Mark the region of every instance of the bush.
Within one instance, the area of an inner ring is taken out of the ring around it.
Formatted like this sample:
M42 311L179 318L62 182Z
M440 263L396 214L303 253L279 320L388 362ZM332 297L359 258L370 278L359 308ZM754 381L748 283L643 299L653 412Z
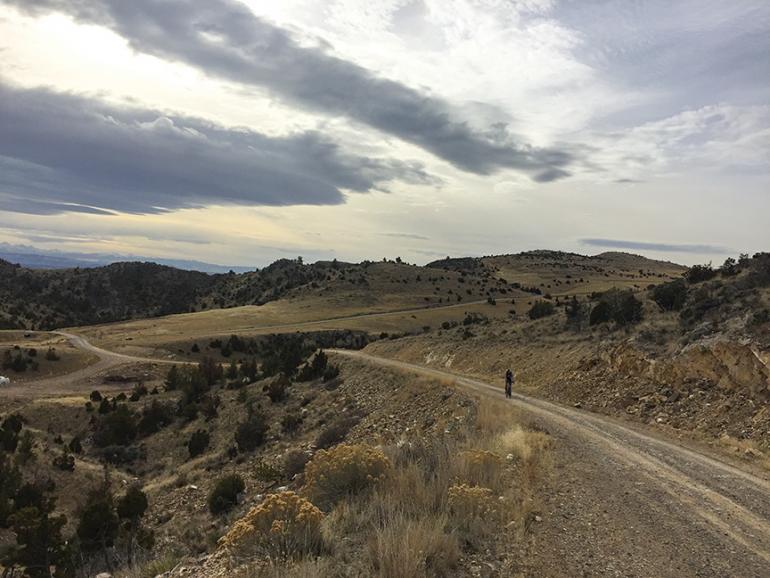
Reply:
M282 429L284 433L291 434L295 433L299 428L303 421L302 417L296 413L287 413L282 419Z
M680 320L683 324L688 325L700 322L709 314L719 309L727 300L721 293L718 288L713 287L713 284L704 284L693 291L689 297L688 301L680 313Z
M326 449L343 441L349 432L359 421L354 417L343 417L336 420L322 431L316 439L315 446L320 449Z
M770 310L766 309L757 312L752 316L751 323L753 325L761 325L770 322Z
M740 271L737 261L733 258L727 258L719 270L722 277L732 277L737 275Z
M60 359L59 355L56 352L55 348L50 347L47 351L45 357L46 360L51 361L59 361Z
M120 405L113 411L106 414L99 420L94 436L94 443L99 447L104 447L113 445L122 446L128 445L136 438L138 429L137 422L135 414L124 405Z
M265 483L270 483L281 479L282 470L265 460L260 458L255 462L253 472L256 480Z
M203 453L208 448L210 441L210 434L205 430L199 429L193 433L187 444L187 446L190 458L194 458Z
M695 284L712 279L717 275L717 270L715 272L710 263L703 265L695 265L689 268L684 274L685 279L691 284Z
M74 454L78 454L82 453L83 449L81 440L80 440L79 436L75 435L72 439L68 445L68 449Z
M174 407L168 403L163 403L153 399L151 404L143 408L141 417L138 424L138 431L143 435L147 435L158 432L161 429L173 423L174 417Z
M335 379L339 376L340 372L339 366L335 365L329 365L324 372L322 378L324 382L328 382Z
M450 487L448 491L448 504L453 517L458 520L463 524L468 524L474 520L487 520L495 516L498 511L498 502L491 489L478 486L472 486L465 484L458 484Z
M463 473L463 479L475 485L493 488L497 488L501 479L503 465L503 461L501 457L489 451L477 450L468 450L462 452L460 462Z
M614 321L619 326L625 326L631 324L637 323L642 320L643 304L634 296L633 292L629 290L623 291L616 289L611 289L600 296L599 303L592 309L589 321L590 325L594 325L610 321Z
M127 464L140 460L146 459L146 454L144 448L140 446L130 446L113 445L102 448L96 454L109 463L116 465Z
M298 381L310 381L318 378L322 376L326 370L328 365L328 357L322 349L313 358L313 360L307 363L301 368L297 377Z
M284 455L283 464L283 470L285 475L290 479L304 471L306 465L310 459L308 452L301 450L291 450Z
M685 303L688 292L687 283L682 279L678 279L673 281L655 286L652 291L652 298L662 310L666 311L681 310Z
M272 559L298 558L308 554L318 554L322 546L321 523L324 517L322 512L308 500L290 491L267 495L262 503L252 508L243 518L236 522L227 534L219 540L219 545L235 555L256 556L267 556Z
M16 413L5 418L0 426L0 448L8 453L12 453L16 451L19 441L19 437L23 424L23 419L20 414Z
M237 429L235 435L235 440L239 451L244 452L251 452L264 443L269 428L266 418L263 413L259 411L255 411L249 415L246 421L240 424Z
M532 306L528 312L528 316L533 320L538 319L552 315L555 311L555 307L552 303L545 301L536 301Z
M328 450L321 450L310 460L305 469L306 491L313 501L318 504L331 505L344 496L356 494L382 481L388 474L391 468L391 463L381 450L364 444L358 445L340 445Z
M369 542L369 558L377 576L390 577L445 577L459 575L457 568L461 553L459 540L455 533L447 530L445 520L440 517L421 516L416 519L405 514L388 520L385 524L377 524L373 537Z
M74 471L75 467L75 460L73 456L65 449L60 455L55 457L52 462L53 466L61 470L66 471Z
M270 382L267 387L267 393L272 403L279 403L283 401L287 398L287 391L288 379L282 376Z
M245 489L245 484L241 476L237 474L230 474L219 479L210 493L208 499L208 506L211 513L217 515L227 511L237 504L238 497Z

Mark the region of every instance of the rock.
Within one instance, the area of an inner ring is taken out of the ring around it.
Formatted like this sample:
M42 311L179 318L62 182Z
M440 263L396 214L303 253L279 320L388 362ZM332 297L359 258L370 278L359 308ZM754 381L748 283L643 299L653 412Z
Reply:
M573 405L574 407L578 409L582 408L582 406L581 402L575 402Z
M112 578L112 574L105 572L104 572L96 575L95 578Z

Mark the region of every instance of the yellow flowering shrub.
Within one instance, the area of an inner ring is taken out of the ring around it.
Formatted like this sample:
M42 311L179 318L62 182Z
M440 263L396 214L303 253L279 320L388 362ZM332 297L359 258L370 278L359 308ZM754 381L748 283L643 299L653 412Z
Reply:
M391 469L391 462L381 450L365 444L354 445L342 444L327 450L320 450L305 467L305 491L316 504L331 504L344 496L354 494L378 483L385 478Z
M274 558L298 557L311 552L317 552L322 544L321 525L324 516L322 512L308 500L292 491L286 491L266 496L263 502L253 507L244 517L237 521L219 542L220 546L237 555L253 555L266 554Z
M483 450L467 450L461 453L462 476L465 481L474 485L489 487L498 488L501 481L501 477L503 468L503 459L495 453Z
M485 519L494 516L498 513L498 508L499 504L491 489L478 486L470 486L466 484L452 485L448 491L448 504L452 515L458 518L470 520L476 518Z

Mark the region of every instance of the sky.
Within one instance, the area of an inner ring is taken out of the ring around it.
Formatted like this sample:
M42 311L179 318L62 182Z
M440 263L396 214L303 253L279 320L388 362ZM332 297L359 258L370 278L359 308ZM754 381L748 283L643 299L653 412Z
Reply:
M0 0L0 242L58 251L150 256L259 267L283 256L354 261L386 257L421 263L450 256L475 256L548 248L589 254L621 250L692 265L770 248L770 2L758 1L666 0L280 0Z

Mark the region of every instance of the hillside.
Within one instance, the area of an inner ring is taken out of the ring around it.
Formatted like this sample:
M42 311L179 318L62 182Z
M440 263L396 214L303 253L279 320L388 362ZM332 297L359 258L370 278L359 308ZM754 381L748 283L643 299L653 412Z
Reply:
M463 328L371 344L369 352L454 370L488 379L500 379L507 366L515 369L520 387L557 401L604 413L616 414L677 432L694 434L755 456L770 451L770 417L766 409L770 394L770 253L761 253L715 271L707 267L693 267L687 277L633 292L633 300L615 292L563 301L563 305L531 318L524 316L513 322L495 319L472 327L470 336ZM605 317L595 312L625 302L637 308L632 316Z
M192 278L199 311L71 329L72 335L14 331L1 334L0 353L13 383L2 390L0 467L7 473L0 488L6 518L0 520L0 556L22 566L25 555L13 549L25 519L15 517L29 500L68 517L58 534L71 539L86 576L110 569L115 576L220 577L330 576L437 577L443 576L580 575L586 567L615 568L619 560L635 575L659 575L676 555L680 575L711 575L703 569L729 538L712 547L690 531L703 521L687 508L673 525L669 513L682 489L694 491L712 519L742 523L719 484L732 484L742 496L770 462L770 253L741 258L716 270L704 265L687 269L618 253L591 257L539 252L418 267L396 262L349 264L282 261L257 273ZM139 516L111 528L113 543L94 547L83 519L91 507L111 511L139 488L147 501ZM670 448L634 432L634 426L700 447L705 440L717 449L694 462L681 447ZM501 377L508 366L516 370L516 399L530 409L523 414L500 395ZM268 303L219 309L219 305L260 298L277 286ZM160 294L176 273L153 265ZM763 535L750 526L744 542L759 552ZM543 288L519 282L527 273L540 275ZM725 479L732 468L742 468L739 481ZM745 568L759 568L763 562L746 558ZM761 495L743 508L769 503ZM726 559L716 575L730 575ZM666 467L688 468L668 476ZM662 507L650 510L651 494ZM638 423L625 428L620 418Z
M0 328L46 329L70 325L89 324L115 320L154 316L188 311L201 297L214 291L221 277L167 267L150 263L120 263L98 268L55 270L29 270L0 260Z
M366 262L355 264L332 261L305 264L298 260L280 260L260 270L238 274L208 274L148 263L118 263L103 267L50 270L31 270L0 260L0 328L50 329L60 327L90 325L123 320L149 318L172 314L264 304L282 299L320 302L319 309L358 307L364 310L383 310L455 303L520 295L521 291L558 296L585 294L615 286L641 287L681 275L684 267L620 253L587 256L542 251L495 257L457 259L435 262L423 267L394 262Z
M77 568L79 575L92 576L107 570L120 577L151 576L265 576L303 575L303 569L318 576L476 576L483 566L503 576L522 566L531 543L530 523L537 508L537 482L547 475L548 437L520 426L513 412L441 381L424 378L405 380L400 372L379 370L361 363L305 353L292 358L290 337L271 343L286 375L278 375L263 355L260 367L233 364L224 372L209 365L175 367L173 371L136 362L71 385L74 389L29 390L16 399L3 399L0 453L0 514L0 564L31 567L26 554L14 552L14 534L20 535L19 513L31 499L37 508L55 508L52 522L66 515L64 526L46 538L56 545L66 535L78 557L73 561L51 545L51 558L60 570ZM131 527L122 511L132 490L140 507ZM92 527L88 522L98 515L107 520ZM109 546L99 546L104 534L111 536ZM279 536L273 522L288 526ZM118 512L121 527L108 522Z
M428 267L443 268L459 271L484 271L510 283L517 283L526 288L531 288L554 296L583 295L616 287L641 289L649 284L680 277L687 268L673 263L654 260L638 255L616 252L608 252L593 256L557 251L540 250L516 254L473 258L446 259L430 263Z

